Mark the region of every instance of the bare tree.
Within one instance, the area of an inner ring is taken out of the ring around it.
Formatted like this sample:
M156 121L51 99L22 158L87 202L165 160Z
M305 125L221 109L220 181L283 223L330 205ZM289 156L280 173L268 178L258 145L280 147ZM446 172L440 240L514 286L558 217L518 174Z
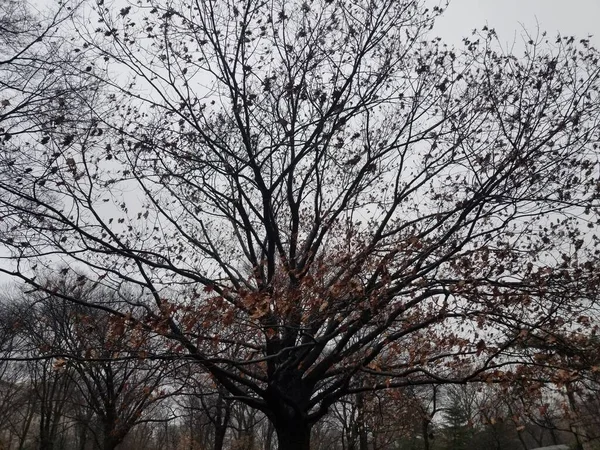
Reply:
M0 448L10 448L13 440L19 440L22 435L19 431L29 428L31 414L34 409L30 407L30 386L27 382L26 367L24 363L15 363L9 359L18 354L19 348L18 317L10 306L8 295L0 301Z
M100 448L104 450L115 450L132 429L139 424L153 421L152 409L156 409L157 404L172 392L165 385L167 376L175 368L168 360L152 359L147 358L161 353L157 347L163 345L141 329L131 329L125 334L127 323L96 309L66 301L55 296L32 294L25 300L28 305L28 317L34 328L31 334L32 344L43 351L39 355L51 361L56 371L63 372L70 383L71 391L77 391L85 406L91 410L101 426L98 438ZM116 293L80 283L76 284L62 277L56 284L58 290L66 291L88 303L108 305L116 303L120 300ZM78 396L71 393L71 399L75 400ZM53 338L49 339L46 333L51 333Z
M491 29L465 40L462 49L452 49L427 34L442 8L426 9L418 0L300 1L150 1L142 6L117 7L105 1L96 4L100 28L88 30L82 22L76 50L96 57L89 71L102 80L112 114L101 108L87 110L85 126L49 132L51 157L42 158L15 183L14 175L0 178L1 233L13 266L0 269L47 293L53 288L35 277L41 266L61 261L82 280L119 289L132 284L153 298L153 304L128 300L127 306L94 305L172 340L172 350L195 359L231 397L263 412L274 424L280 449L309 449L311 429L341 397L371 390L439 383L509 382L522 378L549 380L565 360L541 357L526 339L560 340L567 346L582 342L596 317L577 335L569 325L598 295L597 240L590 229L599 217L597 180L599 56L586 40L527 36L522 57L501 50ZM67 290L53 294L82 303Z
M8 416L14 434L18 436L21 448L28 441L34 441L40 450L51 450L65 447L64 442L67 418L66 413L75 388L70 373L66 370L51 357L47 358L43 356L48 349L58 344L57 332L49 326L47 318L12 298L7 308L11 327L15 336L15 345L12 354L5 355L3 363L12 367L18 374L18 378L12 382L19 390L21 394L8 405L11 412Z
M2 54L0 58L0 129L3 145L10 149L9 141L17 136L35 134L57 125L66 118L61 116L61 111L68 100L76 96L81 87L73 83L74 79L68 76L70 66L76 63L77 57L70 55L64 47L65 35L62 28L73 14L77 4L70 2L60 2L54 10L34 10L28 2L12 0L1 0L0 5L0 47Z
M211 448L215 450L223 450L226 446L226 435L231 423L233 400L228 397L227 393L222 387L216 386L207 374L198 371L193 362L185 366L178 372L177 383L185 387L177 398L179 403L178 408L182 410L185 426L185 430L190 448Z

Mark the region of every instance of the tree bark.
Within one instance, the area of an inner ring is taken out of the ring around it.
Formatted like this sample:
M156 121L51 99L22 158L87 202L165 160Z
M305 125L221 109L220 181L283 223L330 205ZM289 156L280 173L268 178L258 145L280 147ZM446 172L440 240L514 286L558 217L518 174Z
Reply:
M310 421L308 416L309 402L314 386L307 384L302 378L302 372L293 369L291 370L281 371L273 381L268 390L269 417L277 434L278 450L310 450L311 427L318 419L314 417Z
M112 423L104 423L103 450L115 450L123 440L125 436L122 434L117 432L114 427Z
M308 423L300 418L284 419L279 418L274 421L274 427L277 435L278 447L279 450L310 450L311 424Z
M226 432L227 430L227 426L215 426L215 432L214 445L213 450L223 450L224 446Z
M103 442L103 450L115 450L118 446L120 444L120 440L115 439L109 436L105 436Z
M223 450L225 441L225 438L229 424L229 420L231 412L231 401L224 399L224 394L220 391L217 398L215 416L213 421L215 434L214 445L213 450ZM206 414L209 414L208 409Z
M50 438L43 437L40 439L39 446L39 450L53 450L54 446L54 440Z
M422 434L424 446L424 450L430 450L430 441L429 430L430 420L427 418L422 420Z
M365 414L364 394L359 392L356 396L357 418L358 433L359 441L359 450L368 450L368 437Z

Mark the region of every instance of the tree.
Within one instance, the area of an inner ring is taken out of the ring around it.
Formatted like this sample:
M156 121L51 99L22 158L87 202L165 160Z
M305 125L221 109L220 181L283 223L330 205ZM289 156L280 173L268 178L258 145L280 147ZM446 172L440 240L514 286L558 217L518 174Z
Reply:
M128 300L124 308L105 304L101 308L174 341L173 349L194 359L231 397L263 412L273 422L280 449L309 449L311 427L342 397L376 389L469 381L509 382L523 377L549 380L560 361L534 359L536 351L524 344L530 332L544 339L573 334L564 317L576 316L598 295L597 240L592 233L599 209L597 179L599 56L586 40L526 38L524 54L518 57L499 48L492 29L465 40L463 49L452 49L427 34L442 9L427 10L418 0L300 1L228 1L150 2L120 8L101 0L96 8L100 25L96 30L81 22L75 48L90 58L90 71L103 82L111 114L91 103L86 122L72 130L48 131L51 157L40 157L18 185L11 176L0 178L3 241L15 265L0 269L45 292L53 289L35 277L40 266L54 264L57 258L81 279L116 289L134 286L153 298L153 303ZM66 291L60 297L82 303Z
M13 297L8 309L10 323L18 343L8 359L14 359L8 363L19 369L19 379L15 381L20 385L21 395L10 407L14 421L11 427L20 441L20 448L29 439L34 439L39 450L51 450L64 447L67 413L75 387L69 370L65 370L60 361L50 357L44 358L45 349L55 347L59 339L55 330L48 326L48 319L28 306L16 302Z
M222 388L215 389L212 382L205 376L194 376L195 372L194 367L187 366L190 373L178 381L185 386L185 391L180 397L183 404L177 406L185 412L187 433L191 448L211 448L215 450L224 450L227 429L231 426L232 402Z
M2 54L0 61L0 131L4 148L12 148L8 142L16 136L40 132L59 123L61 111L69 101L76 97L83 85L77 84L69 70L72 64L76 64L77 58L64 51L64 35L62 30L66 22L73 15L75 5L70 2L60 2L54 11L43 11L32 12L29 3L15 0L0 0L0 47ZM10 154L3 157L9 158Z
M135 426L153 420L152 411L170 392L166 385L167 376L177 368L167 360L150 359L146 356L160 354L159 345L152 335L139 329L131 329L125 334L127 323L100 310L83 305L77 305L54 296L29 294L24 303L27 307L28 334L32 345L40 349L39 355L46 358L45 365L54 366L54 373L61 373L71 391L69 396L71 400L78 398L72 391L77 391L82 402L89 409L100 424L99 447L105 450L115 450ZM120 302L118 295L114 292L64 278L47 281L55 286L56 292L65 291L89 304L109 305ZM51 405L64 407L68 402L50 399Z
M417 448L425 450L430 450L433 433L431 423L436 413L437 395L436 390L426 387L394 389L370 393L361 392L355 396L348 396L333 406L329 416L335 419L340 432L341 450L361 450L365 449L382 450L400 448Z
M52 7L47 5L32 8L29 1L0 0L0 87L0 178L18 187L22 185L27 189L36 189L43 186L44 181L38 180L38 186L27 185L28 180L24 176L36 169L37 177L52 169L47 163L55 158L48 145L51 138L60 139L63 145L67 145L73 130L89 127L82 112L97 93L98 83L94 83L90 73L81 67L81 54L68 45L67 27L77 11L79 2L59 1ZM19 208L35 209L33 204L13 196L4 200L17 207L10 212L2 207L0 218L10 233L0 233L0 245L13 245L13 241L35 240L35 233L31 234L31 227L21 228L19 236L17 223L13 221ZM2 263L10 267L8 260L3 254ZM45 197L45 201L51 201L52 197Z
M471 389L467 389L451 386L446 393L446 399L447 405L443 411L443 415L445 422L444 432L445 436L445 448L448 450L457 450L466 449L473 435L474 420L476 412L474 410L477 393Z
M29 395L29 385L22 381L27 378L23 375L25 364L17 364L8 360L18 352L19 336L15 324L18 320L6 301L0 301L0 448L10 448L13 437L20 428L27 428L28 416L31 409L27 408ZM18 419L24 419L20 424Z

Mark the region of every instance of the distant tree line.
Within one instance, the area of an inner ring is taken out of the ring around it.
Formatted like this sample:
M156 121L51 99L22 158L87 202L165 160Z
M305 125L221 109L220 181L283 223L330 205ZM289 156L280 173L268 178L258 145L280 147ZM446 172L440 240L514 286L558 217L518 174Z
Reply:
M149 449L196 450L273 450L277 448L273 427L266 417L240 402L216 384L209 373L199 368L196 362L182 358L150 329L141 329L102 310L39 292L26 292L14 287L1 298L0 307L0 449L81 450ZM595 449L600 443L600 385L591 380L585 385L578 383L549 386L541 390L527 381L506 386L490 384L410 387L349 395L335 404L323 421L313 429L312 448L327 450L408 450L527 449L564 443L576 448ZM131 291L128 299L95 285L67 278L47 279L58 295L62 290L101 307L113 307L120 302L142 297Z

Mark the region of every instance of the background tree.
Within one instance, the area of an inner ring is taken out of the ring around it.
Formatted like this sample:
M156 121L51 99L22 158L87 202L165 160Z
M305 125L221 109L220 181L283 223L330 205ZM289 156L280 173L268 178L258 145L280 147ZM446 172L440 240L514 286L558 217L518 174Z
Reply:
M59 366L53 358L45 358L41 356L47 347L56 343L56 333L43 325L47 323L44 317L36 317L29 308L24 308L22 304L16 303L15 298L5 297L3 301L4 312L2 326L12 331L11 352L3 356L2 364L5 374L11 375L3 380L3 405L5 412L0 429L6 432L9 441L17 440L19 448L25 448L28 442L34 441L37 448L47 450L64 447L63 437L65 428L66 409L74 386L68 373ZM38 337L34 342L31 338L33 333ZM33 323L37 323L34 329Z
M12 357L18 356L21 338L15 325L18 321L13 309L7 300L3 298L0 302L0 448L10 448L12 441L18 439L15 435L23 435L17 432L23 429L27 430L33 408L28 408L29 385L23 382L26 378L26 367L24 363L17 364L10 361Z
M9 150L13 147L8 142L14 137L24 135L32 136L49 128L54 128L68 118L63 115L66 105L80 94L84 85L76 82L76 78L81 81L82 76L75 76L70 69L77 64L78 58L65 44L67 34L65 26L76 10L77 2L59 2L45 9L33 9L28 2L9 0L1 0L0 5L0 47L2 54L0 61L0 129L4 149ZM2 156L8 159L20 156L11 152Z
M128 322L86 305L78 305L55 296L43 296L30 295L26 314L34 329L31 335L32 344L48 355L54 355L54 369L69 380L71 388L77 390L85 405L93 412L93 416L101 426L96 434L102 450L114 450L136 425L153 420L152 411L160 401L173 392L166 385L167 376L176 368L167 360L148 359L149 355L160 355L162 346L152 335L138 328L125 331L128 326ZM89 304L111 305L120 301L116 293L63 278L47 281L48 285L53 284L55 292L65 291ZM55 339L50 339L38 331L40 324L47 333L52 333Z
M235 1L151 2L122 8L100 1L96 6L100 27L80 23L76 50L90 56L89 71L103 81L112 113L92 102L80 124L49 129L44 151L23 170L18 184L8 162L0 181L1 232L14 266L0 270L67 301L84 302L65 291L55 292L36 276L40 266L59 258L84 280L118 290L137 288L153 298L153 304L128 299L121 306L101 305L102 309L173 340L173 350L188 354L237 400L263 412L273 423L280 448L308 450L311 429L341 397L371 390L430 384L476 381L509 382L523 378L550 380L567 361L552 357L540 361L526 339L532 334L547 340L558 334L575 343L569 321L595 301L598 282L596 239L586 227L597 222L598 191L595 170L599 137L598 54L585 40L540 38L526 43L521 57L499 50L492 29L465 40L463 49L451 49L427 35L441 9L427 10L418 0L312 1ZM27 157L31 152L21 145L17 150Z
M444 448L451 450L460 450L468 448L472 437L476 418L476 398L477 394L476 390L469 387L459 386L451 386L446 391L445 407L442 411L442 415L444 420L444 439L445 443Z
M223 450L227 431L230 426L233 400L228 397L221 387L214 388L214 383L203 374L197 374L192 365L187 367L192 374L178 381L185 386L184 390L185 395L181 396L182 404L178 406L184 410L189 434L190 448L212 448L216 450Z

